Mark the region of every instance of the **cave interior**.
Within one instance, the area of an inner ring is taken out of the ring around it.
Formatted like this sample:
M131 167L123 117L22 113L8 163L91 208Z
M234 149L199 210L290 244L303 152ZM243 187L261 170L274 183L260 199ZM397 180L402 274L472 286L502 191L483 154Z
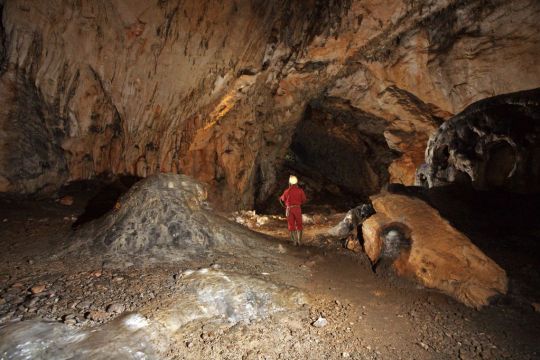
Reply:
M540 4L537 0L501 1L285 1L144 1L108 0L95 2L0 0L0 248L0 359L204 359L402 359L540 359L540 66ZM308 200L300 204L290 200L299 187Z

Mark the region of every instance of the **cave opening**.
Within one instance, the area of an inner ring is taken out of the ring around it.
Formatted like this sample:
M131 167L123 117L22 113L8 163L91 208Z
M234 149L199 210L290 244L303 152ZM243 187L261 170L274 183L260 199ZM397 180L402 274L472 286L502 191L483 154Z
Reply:
M287 187L289 175L296 175L308 198L308 202L305 207L305 212L326 214L338 211L346 211L360 204L368 201L370 195L377 193L389 180L388 167L398 154L389 148L384 137L385 121L351 106L342 100L327 98L313 101L308 104L304 114L296 128L282 166L277 173L276 196L272 196L265 202L257 206L256 210L266 213L276 213L281 210L276 200L277 194Z
M114 209L122 195L123 195L137 182L141 180L139 176L126 175L112 176L109 174L103 174L94 179L75 181L66 185L58 191L59 198L70 197L74 198L84 205L72 226L75 229L88 222L98 219Z

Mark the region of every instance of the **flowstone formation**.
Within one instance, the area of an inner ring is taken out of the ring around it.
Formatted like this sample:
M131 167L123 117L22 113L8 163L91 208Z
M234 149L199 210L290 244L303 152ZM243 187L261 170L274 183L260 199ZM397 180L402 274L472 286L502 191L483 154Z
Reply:
M123 196L119 199L115 207L105 216L84 225L73 234L71 249L78 252L82 247L92 252L103 252L112 256L116 255L129 254L143 259L149 255L178 261L182 259L192 259L204 257L211 253L230 253L245 254L258 251L257 248L265 249L266 240L259 235L221 216L212 210L207 200L207 193L204 185L187 176L172 174L159 174L144 179L137 183Z
M471 242L467 237L452 226L433 208L422 200L402 195L383 193L371 198L376 213L362 222L362 231L365 252L374 264L385 258L390 260L399 275L411 277L427 287L438 289L469 306L479 308L489 303L490 298L499 294L506 294L508 286L507 273Z
M227 328L239 323L247 323L265 318L280 311L293 311L306 302L303 293L292 287L280 285L254 277L213 269L204 268L197 270L187 270L180 274L169 295L163 299L155 299L160 302L158 309L144 310L140 313L128 313L100 326L90 329L77 329L61 323L37 321L27 321L0 326L0 358L13 359L43 358L66 359L80 358L93 359L160 359L165 358L175 338L193 332L193 327L200 328L202 324L209 323Z
M495 95L539 87L540 4L537 0L409 1L402 0L270 1L225 2L213 0L181 2L108 0L100 2L2 0L1 4L0 45L0 191L29 193L53 191L69 180L90 179L101 173L126 174L144 177L160 172L184 173L210 184L209 190L221 208L251 208L266 201L273 193L292 138L309 104L315 100L325 104L347 104L360 122L376 121L386 144L396 155L376 164L369 183L376 192L380 179L412 185L416 167L424 161L425 144L439 124L475 101Z
M498 96L480 101L472 105L456 116L444 123L429 141L426 151L426 164L421 167L417 174L417 182L421 185L432 187L445 185L451 183L470 182L478 190L493 190L502 189L515 192L532 193L540 191L540 89L531 90Z

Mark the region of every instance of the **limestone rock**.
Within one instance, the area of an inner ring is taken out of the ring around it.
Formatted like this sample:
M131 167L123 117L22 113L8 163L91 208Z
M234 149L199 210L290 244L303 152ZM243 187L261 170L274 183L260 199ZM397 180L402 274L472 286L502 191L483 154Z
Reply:
M487 304L491 296L506 293L508 281L505 271L479 249L463 234L451 226L437 211L421 200L402 195L384 193L371 198L376 214L365 220L362 226L366 253L374 263L386 257L392 259L394 267L400 275L411 276L426 287L438 289L467 305L478 308Z
M419 169L417 176L417 183L431 187L460 182L471 182L475 188L483 190L503 189L516 192L529 193L540 191L540 88L516 93L502 95L475 103L442 125L429 141L426 151L426 164Z
M0 30L0 190L27 193L53 191L68 181L92 178L101 173L128 174L144 177L160 172L185 173L210 184L209 190L220 208L252 208L273 194L286 153L307 105L315 100L333 104L333 98L364 115L353 117L358 123L377 122L377 132L367 140L382 139L395 154L387 174L383 171L388 159L376 164L362 163L363 170L375 169L364 181L372 192L387 179L411 184L415 168L422 163L425 143L441 122L473 102L489 96L539 87L540 3L535 0L495 1L486 6L485 1L419 1L383 0L266 2L256 1L228 2L209 0L181 3L114 0L98 2L39 1L7 0L2 2Z

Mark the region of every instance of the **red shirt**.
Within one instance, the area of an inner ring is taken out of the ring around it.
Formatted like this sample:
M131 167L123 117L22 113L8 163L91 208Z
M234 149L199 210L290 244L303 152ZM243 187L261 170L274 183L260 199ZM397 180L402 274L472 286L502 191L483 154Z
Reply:
M286 206L295 206L302 205L305 201L306 203L306 196L303 190L297 186L293 185L284 191L285 192L281 195L280 199L284 202Z

